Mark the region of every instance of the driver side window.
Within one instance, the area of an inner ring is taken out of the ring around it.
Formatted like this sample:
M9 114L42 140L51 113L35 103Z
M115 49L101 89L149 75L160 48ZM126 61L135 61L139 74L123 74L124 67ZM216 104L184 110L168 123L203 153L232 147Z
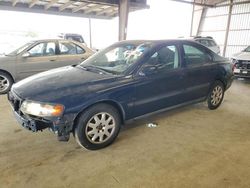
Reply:
M55 43L53 42L42 42L44 43L40 43L31 48L28 52L29 52L30 56L34 57L45 56L50 56L55 55Z
M177 47L174 45L170 45L163 47L154 53L148 60L144 66L150 66L154 67L158 70L168 70L175 69L179 67L179 56Z

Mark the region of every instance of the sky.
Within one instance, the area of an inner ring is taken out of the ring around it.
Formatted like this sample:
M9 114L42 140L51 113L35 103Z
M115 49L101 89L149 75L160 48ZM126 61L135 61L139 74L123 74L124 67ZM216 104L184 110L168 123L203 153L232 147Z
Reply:
M0 11L0 17L9 19L2 19L0 30L0 52L7 48L6 46L11 46L9 48L14 48L21 44L34 38L54 38L61 33L77 33L82 34L88 45L89 43L89 20L86 18L81 18L51 15L28 13L8 11ZM166 0L148 0L147 3L151 8L147 9L129 13L127 40L128 39L160 39L177 38L181 36L189 36L191 22L192 6L187 4ZM100 49L105 47L117 41L118 39L118 17L110 20L91 19L92 30L92 41L93 47ZM25 32L25 37L23 36Z

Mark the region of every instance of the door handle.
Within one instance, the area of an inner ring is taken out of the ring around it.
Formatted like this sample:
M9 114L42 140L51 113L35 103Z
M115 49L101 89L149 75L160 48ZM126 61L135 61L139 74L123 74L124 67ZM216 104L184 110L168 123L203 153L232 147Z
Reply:
M50 59L50 61L57 61L54 59Z

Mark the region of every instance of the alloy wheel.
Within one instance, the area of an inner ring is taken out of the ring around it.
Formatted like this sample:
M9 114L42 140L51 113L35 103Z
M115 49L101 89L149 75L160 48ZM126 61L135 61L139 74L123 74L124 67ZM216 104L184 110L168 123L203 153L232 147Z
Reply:
M223 95L223 88L221 86L217 85L213 90L211 96L211 101L212 105L213 105L215 106L219 104L222 99Z
M6 91L9 87L10 83L8 79L6 77L2 75L0 75L0 92L2 92Z
M91 117L86 126L85 133L87 138L91 143L96 144L100 144L106 142L113 134L115 130L115 121L113 116L108 113L104 112L100 112L102 113L95 114L95 115Z

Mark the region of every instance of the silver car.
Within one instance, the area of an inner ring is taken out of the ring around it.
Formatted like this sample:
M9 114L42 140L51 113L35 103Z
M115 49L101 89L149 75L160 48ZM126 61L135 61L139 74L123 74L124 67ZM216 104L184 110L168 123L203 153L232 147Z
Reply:
M213 51L218 54L220 54L220 48L219 46L212 37L208 36L209 37L205 37L197 36L193 38L193 40L207 47Z
M16 82L22 79L37 73L51 69L64 66L76 64L86 59L94 53L91 49L84 45L75 41L72 41L57 39L53 40L43 40L33 41L28 43L9 54L5 55L5 57L0 57L0 94L4 94L8 92L14 82Z
M242 78L250 78L250 46L247 47L247 48L240 52L235 54L231 57L231 60L233 64L233 70L235 77Z

